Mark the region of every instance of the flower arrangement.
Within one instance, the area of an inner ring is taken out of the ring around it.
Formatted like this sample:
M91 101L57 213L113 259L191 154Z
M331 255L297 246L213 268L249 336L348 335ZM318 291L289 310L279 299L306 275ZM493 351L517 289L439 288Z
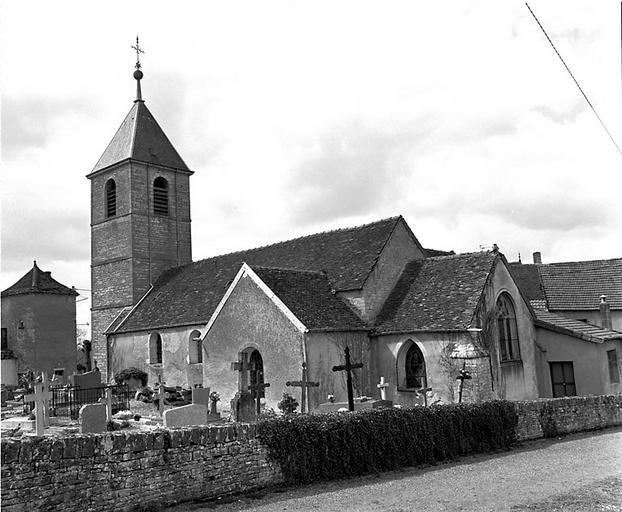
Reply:
M216 402L220 401L220 396L218 392L216 391L212 391L211 393L210 391L209 397L210 401L215 403Z

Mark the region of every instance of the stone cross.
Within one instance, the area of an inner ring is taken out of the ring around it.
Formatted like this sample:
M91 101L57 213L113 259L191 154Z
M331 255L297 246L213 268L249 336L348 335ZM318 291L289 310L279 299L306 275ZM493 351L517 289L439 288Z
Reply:
M466 362L463 362L463 366L458 375L457 380L460 380L459 393L459 402L457 403L461 403L462 399L464 381L472 378L470 374L466 369Z
M417 396L423 396L424 400L424 406L427 407L428 405L428 397L427 393L433 390L430 386L425 388L420 388L416 390L417 394Z
M156 388L154 398L157 402L158 413L162 416L164 411L164 407L165 397L164 387L165 383L160 380L155 386Z
M354 369L358 369L364 366L362 363L351 363L350 358L350 354L349 347L345 346L345 364L341 365L333 366L332 371L346 371L347 381L348 405L350 411L354 411L354 402L353 395L352 378L351 371Z
M244 385L246 382L246 372L249 368L249 365L244 355L243 354L239 361L231 362L231 371L239 371L238 383L240 391L244 390Z
M305 361L302 364L302 381L287 381L285 386L301 387L301 413L306 413L305 406L307 400L307 387L319 387L319 382L312 382L308 380L307 368Z
M384 377L380 377L380 383L376 385L378 386L376 387L380 389L381 400L387 400L386 395L386 388L389 387L389 383L385 382L385 381Z
M251 392L255 394L256 404L256 413L259 415L261 411L261 391L268 387L270 387L270 383L255 383L257 384L252 384L247 387Z
M47 389L45 375L43 377L43 382L39 383L34 383L34 393L30 394L24 396L24 402L34 402L35 406L36 425L36 436L43 436L47 416L46 409L48 409L47 403L52 397L52 393Z
M107 421L111 421L112 419L112 390L109 386L105 390L106 417Z

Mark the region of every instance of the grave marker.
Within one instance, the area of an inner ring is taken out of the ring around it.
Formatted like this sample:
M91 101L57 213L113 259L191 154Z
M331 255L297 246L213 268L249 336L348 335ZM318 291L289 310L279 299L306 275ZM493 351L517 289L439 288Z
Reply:
M86 404L81 407L79 412L80 432L83 433L98 433L107 431L106 404Z
M466 361L464 361L463 366L458 375L457 380L460 380L459 393L459 400L458 404L462 402L462 397L463 391L464 381L472 378L470 374L466 369Z
M351 370L362 368L364 365L361 363L351 363L350 358L350 354L349 347L345 346L345 365L338 365L333 367L331 371L346 371L346 376L348 399L348 405L349 411L354 411L354 403Z
M207 422L208 409L206 405L193 403L184 406L176 407L164 411L163 416L163 422L165 427L181 427L188 426L205 425Z
M389 387L389 383L385 382L384 376L380 377L380 383L376 385L378 386L376 387L380 389L381 400L387 400L386 395L386 388Z
M265 388L270 387L270 383L258 383L254 384L248 385L248 389L255 395L256 405L256 414L259 415L261 411L261 392L265 390Z
M35 408L36 423L35 424L37 436L43 436L45 427L47 422L46 419L47 415L46 411L49 407L47 403L52 397L51 392L47 389L45 375L43 375L43 382L37 382L33 384L34 392L24 396L24 403L34 402Z
M205 388L192 388L192 404L197 404L204 405L208 407L210 403L210 388L209 387Z
M305 413L305 407L307 400L307 387L319 387L319 382L312 382L308 380L308 376L307 371L306 364L304 361L302 364L302 381L287 381L285 386L301 387L301 413Z

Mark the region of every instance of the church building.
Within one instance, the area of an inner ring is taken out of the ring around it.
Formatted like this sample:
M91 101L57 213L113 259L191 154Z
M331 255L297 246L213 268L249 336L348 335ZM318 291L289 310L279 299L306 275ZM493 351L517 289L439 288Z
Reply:
M388 383L387 398L404 406L434 402L458 402L459 371L464 368L472 375L463 388L463 401L475 401L493 398L530 399L552 393L536 334L556 321L539 318L499 250L463 254L427 249L419 241L401 215L360 226L325 232L193 262L191 252L190 207L190 171L142 100L141 86L142 72L136 64L137 96L131 109L90 174L92 207L92 341L94 358L107 379L126 368L135 366L149 373L149 381L191 387L200 384L220 393L224 404L243 393L261 393L267 407L274 407L286 390L301 400L300 389L287 387L286 382L300 380L302 365L306 366L309 380L320 384L309 391L308 406L312 411L332 394L337 401L346 400L346 374L331 369L343 363L344 349L349 347L353 362L364 364L353 372L355 396L379 397L378 383L382 377ZM622 334L603 328L594 334L600 344L620 353ZM569 326L562 334L587 342Z

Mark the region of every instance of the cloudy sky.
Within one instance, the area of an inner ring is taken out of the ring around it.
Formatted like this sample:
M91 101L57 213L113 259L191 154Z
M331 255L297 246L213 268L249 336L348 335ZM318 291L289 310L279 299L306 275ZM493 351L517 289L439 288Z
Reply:
M467 253L497 243L509 259L530 262L532 251L541 250L544 262L622 257L622 158L559 61L523 2L271 1L258 2L98 2L40 1L3 2L1 13L2 145L2 290L30 269L33 260L64 284L83 289L82 298L90 298L90 203L88 175L131 106L135 95L133 42L138 33L144 50L142 92L148 106L194 174L191 180L193 255L196 259L330 229L350 226L402 214L424 246ZM617 141L622 146L622 99L619 1L580 2L533 0L530 4ZM78 322L90 322L89 299L78 304Z

